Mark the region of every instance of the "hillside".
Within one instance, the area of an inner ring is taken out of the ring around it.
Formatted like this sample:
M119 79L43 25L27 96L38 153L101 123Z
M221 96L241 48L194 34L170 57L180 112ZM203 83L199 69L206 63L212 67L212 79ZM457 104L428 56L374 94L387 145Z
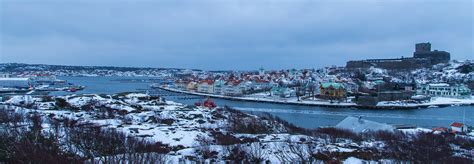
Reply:
M0 105L1 126L4 130L0 134L5 142L0 143L0 161L21 162L21 160L46 162L52 160L118 162L143 160L144 161L166 161L175 163L179 161L240 161L244 160L251 161L289 162L300 161L343 161L350 157L379 161L383 159L424 161L429 160L457 160L464 161L472 156L474 140L461 138L448 134L438 134L419 132L370 132L362 134L356 134L350 131L332 128L302 129L269 115L254 116L224 107L213 109L183 105L140 93L124 93L113 95L75 95L56 97L48 97L14 96ZM433 153L429 156L423 156L427 153Z

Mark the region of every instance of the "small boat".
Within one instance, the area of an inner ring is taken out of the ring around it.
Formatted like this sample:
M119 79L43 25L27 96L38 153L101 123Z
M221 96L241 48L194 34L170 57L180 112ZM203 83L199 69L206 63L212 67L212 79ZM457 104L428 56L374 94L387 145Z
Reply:
M204 107L210 108L211 109L216 107L216 105L214 101L213 102L210 98L206 98L208 99L204 102Z
M208 96L207 100L202 103L201 102L197 102L193 105L198 106L203 106L207 108L212 109L216 107L217 107L216 103L210 99Z
M73 87L68 90L71 92L76 92L78 90L74 87Z

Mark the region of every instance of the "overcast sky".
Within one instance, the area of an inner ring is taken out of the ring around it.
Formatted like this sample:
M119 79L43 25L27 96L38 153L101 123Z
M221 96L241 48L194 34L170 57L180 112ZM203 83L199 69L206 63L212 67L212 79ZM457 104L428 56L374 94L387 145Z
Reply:
M106 1L88 0L84 1L48 0L43 1L1 0L0 5L1 22L0 63L11 62L70 65L101 65L155 67L194 68L212 70L237 69L242 70L251 70L263 67L269 69L304 68L316 68L333 65L344 66L347 60L371 58L388 58L412 56L415 42L431 42L433 49L449 51L453 59L474 59L473 46L473 2L469 0L331 0L324 1L318 0L250 0L246 1L232 0L177 0L155 1L140 0L136 1Z

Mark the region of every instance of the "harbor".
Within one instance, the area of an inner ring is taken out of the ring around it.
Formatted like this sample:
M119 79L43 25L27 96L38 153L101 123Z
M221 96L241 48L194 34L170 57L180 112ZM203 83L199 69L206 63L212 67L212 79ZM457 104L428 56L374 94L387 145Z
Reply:
M466 115L466 124L470 125L474 123L474 111L471 106L449 106L441 108L423 108L415 110L405 110L383 109L375 110L368 108L357 108L353 107L347 108L338 108L315 106L266 103L250 101L239 101L227 99L213 98L218 106L228 106L244 112L257 114L262 113L268 113L277 116L298 126L309 128L315 128L323 126L333 126L348 116L360 116L374 121L397 125L415 125L419 127L431 128L448 125L455 121L459 121L463 120L463 112L465 109ZM188 94L168 91L160 89L154 89L150 88L151 83L141 82L137 80L133 83L116 81L126 77L58 77L72 83L87 86L84 90L78 91L72 94L114 94L124 92L142 92L163 97L167 100L190 105L194 105L197 101L206 100L207 96L192 95ZM61 91L59 92L52 92L48 95L67 95L72 93ZM137 79L143 79L143 77L134 77Z
M161 85L159 85L152 88L160 89L172 92L194 95L209 97L229 100L240 101L245 101L265 103L283 104L290 105L315 106L321 107L338 108L346 108L369 109L390 109L395 110L412 109L416 109L434 107L446 107L454 105L461 106L474 106L474 101L469 101L453 103L447 102L423 104L396 105L369 106L365 105L360 105L353 103L338 102L322 101L298 101L278 100L262 98L246 97L238 97L230 96L218 95L188 91L181 90L168 87Z

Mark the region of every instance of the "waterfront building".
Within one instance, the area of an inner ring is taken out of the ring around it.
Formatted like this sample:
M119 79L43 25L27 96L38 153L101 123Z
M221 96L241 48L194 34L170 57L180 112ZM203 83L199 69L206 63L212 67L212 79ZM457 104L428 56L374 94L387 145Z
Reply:
M224 95L229 96L239 96L243 95L243 91L240 85L242 82L243 81L235 80L231 80L227 81L224 87Z
M213 90L213 92L214 94L223 95L223 89L225 85L225 82L222 80L216 80L213 85L214 92Z
M253 84L251 81L241 81L238 85L239 89L243 92L248 91L252 88Z
M446 97L465 98L469 98L471 95L471 90L464 85L460 84L456 85L450 85L446 83L438 83L434 84L422 84L417 87L417 94L433 96L442 97Z
M462 123L457 122L453 122L450 126L451 126L451 129L453 133L459 133L468 132L468 130L467 126Z
M197 83L193 81L192 81L188 83L186 87L186 90L193 91L197 90Z
M204 80L200 82L197 87L197 91L203 93L213 93L214 91L214 86L213 88L214 81L212 80Z
M270 82L266 80L265 80L258 79L254 80L252 84L252 88L256 90L267 89L271 88L271 86Z
M174 83L174 85L176 89L185 90L187 86L188 83L184 81L180 80L176 80Z
M32 80L29 78L0 78L0 87L7 88L30 88L33 84Z
M346 98L346 90L345 86L341 83L329 82L324 82L320 84L320 97L324 99L332 99L330 100L338 99L342 99Z

